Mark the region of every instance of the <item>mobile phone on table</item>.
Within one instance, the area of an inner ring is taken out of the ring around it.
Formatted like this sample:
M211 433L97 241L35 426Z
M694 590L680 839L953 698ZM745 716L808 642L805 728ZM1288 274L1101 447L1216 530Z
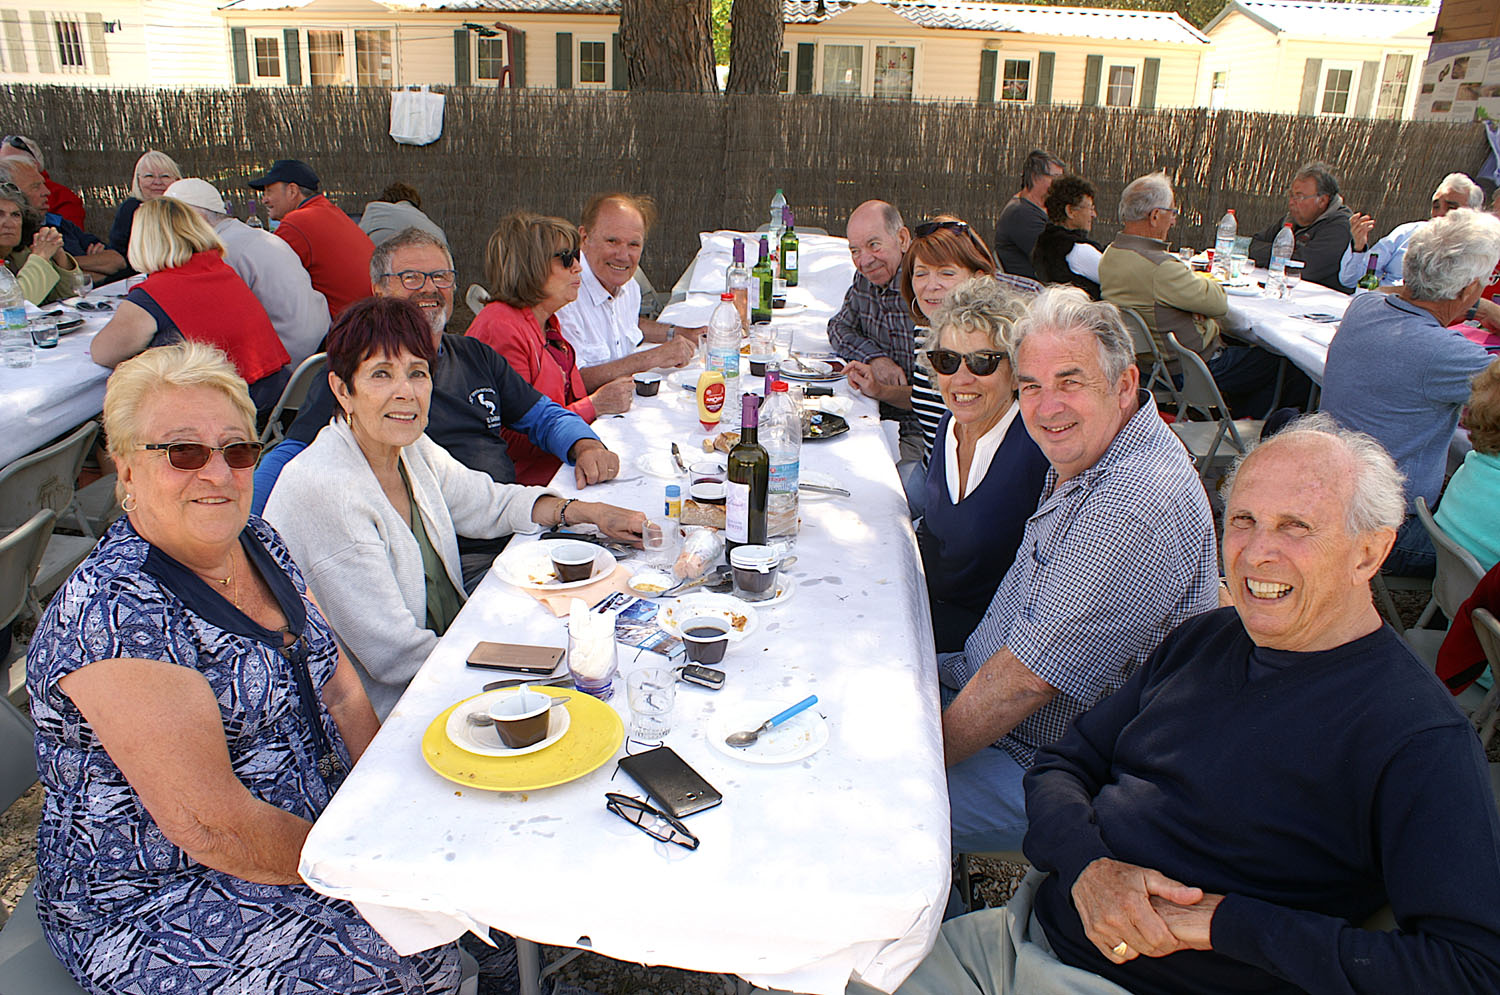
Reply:
M563 648L481 641L474 647L466 661L468 666L482 669L499 670L538 675L551 674L566 652Z
M632 777L662 809L678 819L720 805L723 796L670 748L664 746L646 752L625 757L619 761L619 767Z
M697 685L714 690L722 689L726 675L725 671L696 664L689 664L677 668L680 681Z

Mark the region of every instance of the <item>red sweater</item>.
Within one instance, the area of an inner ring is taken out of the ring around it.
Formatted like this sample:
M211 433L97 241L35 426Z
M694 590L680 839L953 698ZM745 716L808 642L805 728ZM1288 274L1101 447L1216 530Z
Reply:
M288 365L290 358L261 303L239 275L225 263L217 251L196 252L184 265L152 274L138 287L167 313L184 338L211 344L224 350L246 382L250 385Z
M320 193L309 198L282 219L274 232L294 249L311 278L313 288L325 295L331 316L337 317L347 305L372 294L369 268L375 245L358 225Z
M588 423L595 419L596 411L585 387L573 348L562 335L555 315L549 317L545 334L531 308L517 308L499 301L494 301L483 307L465 333L488 344L503 356L517 372L539 392L576 413ZM555 456L535 446L528 437L504 427L501 432L515 466L517 483L529 485L546 485L562 464Z
M71 189L55 181L44 170L42 174L49 193L48 210L59 215L81 228L85 226L85 209L80 197Z
M1454 695L1460 694L1482 674L1487 661L1476 634L1472 614L1475 609L1484 608L1500 617L1500 564L1496 564L1481 580L1470 597L1464 602L1453 620L1439 651L1435 672Z

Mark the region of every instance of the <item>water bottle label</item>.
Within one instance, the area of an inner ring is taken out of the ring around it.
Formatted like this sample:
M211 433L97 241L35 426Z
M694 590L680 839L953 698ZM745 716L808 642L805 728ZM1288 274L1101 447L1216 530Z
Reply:
M769 492L779 494L794 494L798 491L799 471L799 461L794 461L779 463L772 463L769 469Z
M0 318L3 322L4 327L13 328L27 328L26 312L24 306L5 307L0 314Z
M749 483L738 483L730 480L726 486L726 522L725 535L728 540L737 543L748 543L749 539L748 530L750 487Z

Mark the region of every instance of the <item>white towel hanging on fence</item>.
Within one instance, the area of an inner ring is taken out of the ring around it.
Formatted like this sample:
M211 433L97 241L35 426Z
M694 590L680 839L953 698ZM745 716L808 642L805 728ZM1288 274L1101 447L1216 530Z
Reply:
M423 85L420 90L400 89L391 91L390 135L396 142L411 145L425 145L436 141L442 133L445 98L443 94L431 92L429 86Z

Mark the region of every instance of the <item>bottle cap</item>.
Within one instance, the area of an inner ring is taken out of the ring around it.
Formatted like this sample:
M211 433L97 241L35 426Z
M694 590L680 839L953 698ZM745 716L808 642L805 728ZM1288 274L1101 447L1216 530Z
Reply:
M752 393L745 393L742 398L742 415L741 422L742 428L758 428L758 397Z
M681 493L679 485L666 485L665 493L668 498L679 498Z
M733 248L733 260L735 264L743 264L745 258L744 249L744 244L743 239L735 238Z
M733 302L733 293L726 291L721 293L720 298L721 301L726 301Z
M789 386L784 380L776 380L771 385L770 389L774 392L786 392L789 390Z

